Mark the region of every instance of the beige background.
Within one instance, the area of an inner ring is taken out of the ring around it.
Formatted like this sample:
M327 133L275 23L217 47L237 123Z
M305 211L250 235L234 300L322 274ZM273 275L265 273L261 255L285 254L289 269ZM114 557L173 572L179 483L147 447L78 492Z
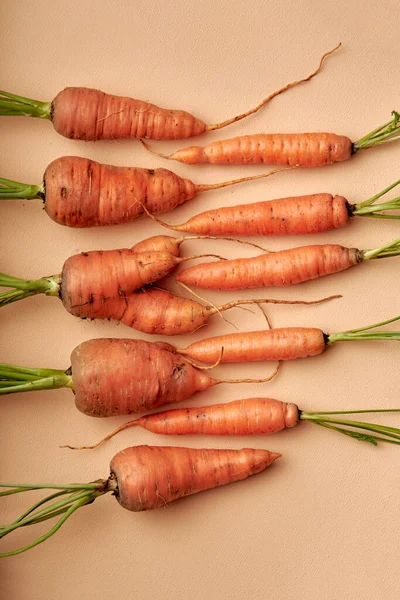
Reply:
M27 553L0 562L0 591L7 600L104 598L253 600L330 599L396 600L399 587L399 449L388 444L375 448L308 424L270 438L167 438L129 429L96 452L74 453L58 448L59 444L92 442L126 419L120 418L100 421L83 416L75 408L70 390L3 397L0 406L1 481L87 481L107 476L109 459L120 449L138 443L222 447L265 447L283 452L284 456L267 472L242 483L204 493L150 514L133 514L121 509L111 495L78 512L51 540ZM399 81L398 4L392 0L376 3L291 1L173 2L76 1L66 2L3 0L0 9L1 87L19 94L50 101L66 85L84 85L149 100L164 106L188 109L209 122L221 121L252 106L273 90L314 70L321 54L342 40L343 46L315 80L283 95L258 114L230 128L209 136L209 140L262 131L336 131L356 139L390 118L390 110L400 108ZM186 405L199 405L249 396L270 395L311 410L388 407L399 406L398 345L387 343L339 344L320 357L284 365L279 377L268 385L222 386L196 396ZM126 247L161 230L145 220L110 229L72 230L54 224L36 202L4 202L0 207L1 246L0 271L33 278L58 272L67 256L84 250ZM47 164L59 155L75 154L118 165L167 166L197 182L211 182L263 171L262 167L236 168L188 167L147 156L136 141L88 144L69 141L57 135L48 122L24 119L1 119L1 176L38 183ZM273 307L268 310L275 326L314 325L331 332L364 325L399 314L398 285L399 264L394 259L362 265L356 270L286 290L266 290L271 297L309 299L340 292L344 299L314 308ZM355 203L371 196L400 176L400 144L368 151L345 164L315 171L292 172L268 180L202 195L167 217L175 224L208 207L321 191L343 194ZM83 340L103 336L150 338L113 323L78 322L53 298L37 297L1 310L1 362L67 369L71 349ZM264 245L274 249L327 240L363 248L378 246L398 236L398 221L358 220L345 229L324 236L264 240ZM215 250L227 256L252 255L251 250L225 242L186 244L185 253ZM261 376L272 371L272 364L217 368L219 376ZM265 328L260 314L238 311L228 315L242 330ZM1 522L10 522L34 496L1 501ZM235 330L216 317L207 328L191 338ZM2 551L27 541L32 532L24 531L1 542ZM213 301L256 295L252 293L207 295ZM158 144L165 151L184 145L180 142ZM179 346L188 340L174 339Z

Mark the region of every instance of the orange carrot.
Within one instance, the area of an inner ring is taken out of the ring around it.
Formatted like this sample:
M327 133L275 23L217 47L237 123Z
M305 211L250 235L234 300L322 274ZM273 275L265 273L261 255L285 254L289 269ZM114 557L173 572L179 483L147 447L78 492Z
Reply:
M220 261L198 264L183 270L177 275L177 280L189 286L195 286L208 289L235 290L267 287L272 286L280 287L293 285L345 270L369 260L400 255L400 237L392 242L379 248L368 250L360 250L356 248L349 248L334 244L314 245L304 246L276 252L272 252L255 257Z
M388 428L382 425L348 420L335 415L342 415L362 413L385 413L400 412L400 409L385 409L315 412L307 412L300 410L296 404L284 402L269 398L249 398L218 404L199 407L172 409L146 415L123 424L97 443L91 446L61 446L72 449L93 449L127 428L139 426L154 433L165 435L247 435L274 434L286 428L292 428L299 424L300 419L332 429L361 441L365 441L376 445L380 441L400 445L400 428ZM357 432L362 429L363 433Z
M187 164L203 164L207 163L229 165L257 164L288 165L306 167L320 167L348 160L359 151L400 138L399 112L393 111L391 120L353 143L347 136L330 133L291 133L259 134L247 135L215 142L205 146L192 146L184 148L168 155L152 150L142 141L145 148L152 153L163 158L174 160Z
M0 116L29 116L51 120L56 131L67 138L91 141L103 139L150 138L158 140L183 139L198 135L204 132L222 128L238 121L256 112L276 96L290 88L313 78L321 69L325 57L337 50L341 43L332 50L324 54L317 69L306 78L290 83L271 94L252 109L223 122L209 125L185 111L164 109L149 103L129 98L106 94L98 90L79 87L69 87L60 92L52 102L42 102L19 96L0 90Z
M43 182L37 186L0 178L0 199L43 199L45 212L56 222L62 225L78 228L121 224L135 219L142 215L145 207L151 213L168 212L192 198L199 193L257 179L265 178L278 172L279 170L259 175L241 178L214 184L196 184L189 180L185 179L166 169L151 169L128 167L119 167L102 164L81 157L65 156L55 160L46 169Z
M18 528L63 514L57 524L45 534L22 548L0 554L0 557L10 556L27 550L49 538L65 521L79 507L93 502L96 498L109 492L115 496L122 507L132 511L144 511L162 507L180 498L240 480L263 471L282 454L266 450L246 448L240 450L220 449L197 449L180 447L144 446L125 448L113 457L110 464L110 476L106 479L101 479L89 484L40 485L0 484L0 487L11 489L0 493L2 495L34 489L62 490L52 494L36 505L9 526L1 526L1 538Z
M185 359L176 352L173 346L160 342L151 343L142 340L124 339L100 339L85 341L75 348L71 355L71 367L66 370L42 369L0 364L0 395L23 392L66 387L74 390L76 407L87 416L104 417L142 412L156 408L164 404L181 401L200 391L222 383L255 383L266 382L275 376L277 369L271 376L260 380L250 379L212 379L204 371L194 367Z
M339 341L344 341L373 339L384 340L390 339L395 340L400 340L400 332L373 331L376 327L397 321L400 317L395 318L363 328L334 334L327 334L318 328L302 327L276 328L263 331L256 331L222 335L194 342L184 349L177 349L176 352L191 360L212 364L218 360L225 363L275 360L276 361L297 359L318 355L325 351L327 347Z

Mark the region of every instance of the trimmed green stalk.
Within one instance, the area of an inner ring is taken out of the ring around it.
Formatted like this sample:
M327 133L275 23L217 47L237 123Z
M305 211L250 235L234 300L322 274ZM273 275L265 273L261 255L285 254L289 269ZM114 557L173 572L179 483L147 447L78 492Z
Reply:
M60 274L54 275L36 280L27 280L13 277L3 273L0 273L0 287L8 287L13 289L11 290L0 294L0 307L10 304L17 301L22 300L33 295L41 294L60 297L61 276Z
M44 182L38 185L27 184L0 177L0 200L19 199L23 199L27 200L32 199L40 199L44 200L45 196L45 186Z
M4 91L0 90L0 116L27 116L51 120L51 102L44 102L20 96Z
M399 122L400 118L400 113L396 111L392 111L392 119L388 122L372 131L353 144L353 152L355 153L361 150L366 149L389 142L394 141L400 138L400 126Z
M73 389L73 380L69 369L65 371L61 370L47 369L33 369L2 363L0 366L0 395L49 389L56 389L65 387Z

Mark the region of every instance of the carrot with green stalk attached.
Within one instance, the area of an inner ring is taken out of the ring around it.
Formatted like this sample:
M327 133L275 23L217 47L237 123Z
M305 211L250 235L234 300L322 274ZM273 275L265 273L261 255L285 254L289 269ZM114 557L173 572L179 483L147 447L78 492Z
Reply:
M208 164L237 165L256 164L285 165L305 167L320 167L348 160L353 156L363 150L389 142L395 141L400 138L400 114L392 110L392 120L380 126L355 142L346 136L332 133L295 133L253 134L215 142L203 147L199 146L187 147L168 155L153 150L142 140L143 146L151 153L162 158L173 160L187 164Z
M296 404L283 402L272 398L248 398L219 404L198 407L171 409L143 416L123 424L97 443L90 446L61 446L72 449L94 449L129 427L140 427L157 434L166 435L247 435L274 434L285 429L293 428L303 421L308 421L334 430L360 441L364 441L376 445L381 441L400 445L400 429L366 422L344 419L342 415L349 415L371 413L387 413L400 412L400 409L386 409L306 412L300 409Z
M143 205L151 213L168 212L200 193L266 177L286 169L280 169L264 174L241 178L214 184L195 184L191 180L182 178L167 169L151 169L128 167L119 167L102 164L85 158L70 156L64 156L53 161L45 171L42 183L37 185L26 184L0 177L0 200L21 199L41 199L44 204L44 209L51 219L62 225L79 228L114 225L120 224L136 219L144 213Z
M298 327L276 328L267 330L228 334L205 339L193 343L183 349L176 349L177 353L189 360L203 363L214 364L219 358L221 363L261 361L278 361L309 357L318 355L337 342L369 340L395 340L400 341L400 331L376 331L377 328L399 320L400 315L382 322L360 328L332 334L328 334L317 328L305 327Z
M400 252L400 237L395 240L378 248L363 250L345 247L337 244L324 244L303 246L275 252L265 253L256 257L219 261L212 263L202 263L183 270L177 275L177 280L189 286L194 286L206 289L231 290L252 289L273 286L278 287L289 286L339 272L371 260L397 256Z
M5 496L30 490L49 489L55 491L35 504L11 524L0 526L0 539L19 528L39 523L57 517L61 518L44 534L28 544L17 549L1 553L0 557L12 556L23 552L43 542L53 535L77 509L91 503L99 497L107 493L112 493L122 507L134 512L151 510L165 506L176 500L193 494L247 478L263 471L282 455L268 450L245 448L240 450L220 449L197 449L180 447L146 446L137 446L124 449L113 457L110 464L110 476L106 479L100 479L88 484L0 484L0 488L7 488L0 496Z
M320 72L325 58L337 50L342 44L338 44L335 48L324 54L321 59L318 68L308 76L300 80L288 84L271 94L252 109L223 122L209 125L184 110L169 110L135 99L107 94L98 90L80 87L69 87L60 92L52 102L43 102L20 96L4 91L0 91L0 116L27 116L50 120L58 133L68 138L89 141L104 139L149 138L158 140L183 139L225 127L243 119L259 110L275 97L288 89L311 79Z
M400 184L400 180L397 181L367 200L353 205L343 196L320 193L293 197L289 197L253 203L213 209L201 213L191 218L187 222L177 225L172 225L158 219L153 219L158 223L174 231L216 236L221 235L294 235L319 233L345 226L355 217L362 217L392 219L399 219L400 215L393 215L390 211L400 211L400 196L386 202L377 205L376 201L395 187Z

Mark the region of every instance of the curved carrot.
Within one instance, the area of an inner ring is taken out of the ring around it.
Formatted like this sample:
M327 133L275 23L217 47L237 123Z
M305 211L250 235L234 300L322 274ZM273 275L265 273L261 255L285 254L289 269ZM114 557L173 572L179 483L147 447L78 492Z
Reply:
M1 538L20 527L24 527L61 515L59 521L46 533L27 545L11 551L2 553L0 557L11 556L26 551L51 537L68 518L80 507L91 503L100 496L110 492L114 495L121 506L132 511L152 510L166 505L180 498L240 480L263 471L282 454L266 450L246 448L240 450L220 449L197 449L180 447L144 446L125 448L113 457L110 464L110 477L87 484L32 484L0 484L0 488L10 488L4 492L0 492L0 496L35 489L45 489L58 490L42 500L9 525L1 527Z
M275 286L279 287L292 285L311 280L345 270L366 261L374 259L395 256L400 254L400 237L382 247L370 250L360 250L356 248L349 248L335 244L313 245L305 246L264 254L256 257L219 261L212 263L202 263L183 270L177 275L177 280L189 286L195 286L208 289L237 290Z
M209 125L185 111L164 109L144 101L107 94L98 90L79 87L69 87L60 92L52 102L42 102L19 96L0 90L0 115L16 116L21 115L51 120L56 131L67 138L91 141L103 139L150 138L158 140L180 139L187 138L230 125L256 112L276 96L290 88L313 78L321 69L325 58L337 50L342 44L338 44L335 48L324 54L317 69L305 78L288 84L271 94L252 109L223 122Z
M163 158L174 160L187 164L203 164L207 163L229 165L257 164L288 165L306 167L320 167L347 160L361 150L399 139L400 135L399 114L393 110L391 120L354 143L347 136L330 133L286 133L245 135L230 139L215 142L205 146L190 146L167 155L152 150L142 141L145 148L152 153Z

